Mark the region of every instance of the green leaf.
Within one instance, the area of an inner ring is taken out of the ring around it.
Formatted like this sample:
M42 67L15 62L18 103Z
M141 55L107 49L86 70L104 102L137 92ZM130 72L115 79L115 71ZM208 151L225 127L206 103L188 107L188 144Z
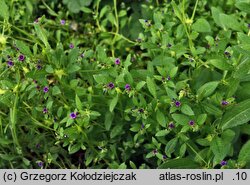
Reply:
M1 12L0 10L0 16L4 19L8 20L9 18L9 9L5 2L5 0L0 0L0 8Z
M171 158L171 155L175 150L178 140L178 138L174 138L170 140L167 144L165 148L165 152L169 158L170 156Z
M114 114L108 111L107 112L105 115L105 123L104 121L105 128L108 132L109 131L111 127L114 116Z
M250 14L250 6L249 2L237 2L235 5L236 7L242 11L246 12L246 13Z
M76 93L75 100L76 106L78 110L82 110L83 108L82 103L80 99Z
M121 135L121 134L123 130L123 125L121 124L119 124L115 126L112 130L110 134L110 137L111 139L119 135Z
M198 89L197 94L200 99L210 96L212 93L213 95L213 93L217 87L219 83L218 81L212 81L214 82L209 82L205 84Z
M155 136L158 137L166 136L170 131L168 130L161 130L157 132Z
M221 70L229 70L231 68L230 64L228 64L225 60L219 59L212 59L208 61L208 63L213 65L215 67Z
M69 73L70 74L80 70L82 68L78 65L76 64L74 65L70 65L67 69L67 73Z
M46 65L45 70L47 73L54 73L54 70L51 65Z
M149 92L153 95L154 99L155 98L157 97L155 84L153 80L149 77L147 77L146 81Z
M211 8L212 12L212 16L214 20L214 21L217 25L222 27L221 21L220 18L221 11L217 8L213 7Z
M189 105L185 104L183 104L181 108L181 112L185 114L190 116L194 115L194 113L192 109Z
M211 146L210 147L215 156L214 161L215 161L214 164L218 164L219 162L225 158L229 150L228 143L223 142L222 138L216 137L212 139Z
M94 78L97 83L102 84L109 82L108 81L108 76L105 74L99 74L97 75L93 75Z
M50 48L50 47L47 37L45 30L43 28L42 29L40 25L36 24L34 24L35 31L38 37L44 44L46 48Z
M201 18L199 19L192 25L192 29L198 32L211 32L211 28L210 25L206 19Z
M200 114L197 118L197 123L198 125L202 125L206 120L207 118L207 114Z
M164 114L159 110L157 110L156 114L156 118L159 124L164 127L166 126L166 120Z
M158 167L158 169L199 169L202 167L197 163L192 160L194 159L188 158L181 158L177 159L172 159L168 161L165 162Z
M169 76L172 78L176 76L178 69L178 67L173 67L170 71Z
M109 108L110 112L114 112L113 111L118 101L118 95L116 96L111 100Z
M187 125L190 120L188 116L181 114L172 114L172 118L174 119L177 124L183 125Z
M81 144L79 143L73 145L69 145L68 150L70 155L71 154L75 153L80 150L81 146Z
M225 114L222 118L221 124L221 128L224 130L228 128L232 128L246 123L249 121L250 121L250 99L245 100L237 104L231 109L227 110Z
M218 16L220 16L220 21L222 25L223 28L225 29L230 28L237 31L241 31L243 29L241 28L242 26L238 21L235 16L231 15L227 15L222 13Z
M238 158L238 161L239 163L244 165L245 163L249 163L250 161L250 141L248 141L248 142L244 144L240 151Z
M138 91L147 83L144 81L140 81L142 82L137 83L136 88L137 92Z
M171 4L174 10L174 14L182 21L182 15L181 11L177 5L173 0L171 3Z
M57 95L61 93L61 92L58 86L54 86L52 90L52 95Z
M245 57L247 58L243 59L243 61L241 61L241 63L237 66L236 70L233 75L235 79L236 78L241 78L248 74L250 70L250 64L249 57Z
M71 65L76 62L79 56L79 49L78 48L75 48L71 49L68 56L69 60L69 65Z
M32 56L32 53L30 49L27 45L27 44L21 41L17 40L16 43L17 48L19 48L20 52L24 54L24 55L31 56Z
M136 165L133 163L135 162L129 161L130 167L133 169L137 169Z

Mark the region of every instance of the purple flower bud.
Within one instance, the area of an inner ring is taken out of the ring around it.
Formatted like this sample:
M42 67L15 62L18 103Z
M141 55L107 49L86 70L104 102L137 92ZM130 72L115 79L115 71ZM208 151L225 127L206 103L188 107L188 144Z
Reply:
M42 145L38 143L37 145L36 143L36 148L40 148L41 146Z
M38 18L34 20L34 23L38 23L39 22L39 18Z
M163 155L163 160L166 160L167 158L167 156L165 155Z
M172 46L172 44L168 43L167 46L169 48L173 47Z
M14 63L12 60L9 60L7 63L8 66L11 67L15 64Z
M60 19L60 24L63 25L65 25L66 21L62 19L61 21Z
M118 65L120 65L120 59L118 58L115 59L115 64Z
M111 82L107 84L107 88L112 89L116 86L113 85L115 84Z
M141 129L144 129L145 127L145 125L143 123L141 126Z
M125 87L126 90L129 91L131 90L131 88L130 84L126 84Z
M74 47L73 43L70 43L69 48L71 49L75 48Z
M70 112L70 118L75 119L76 119L77 116L76 113L72 112L71 114Z
M194 126L195 122L192 120L190 120L189 123L190 126Z
M46 108L44 108L43 111L44 114L48 113L48 109Z
M144 109L143 108L139 108L141 109L138 109L139 114L140 113L144 113Z
M167 78L168 81L172 79L171 78L169 75Z
M223 166L227 165L227 161L222 160L220 163L222 167Z
M20 54L18 58L19 61L24 61L25 60L25 56L22 54Z
M43 90L46 94L49 90L49 87L47 86L46 85L43 89Z
M221 102L221 105L225 106L229 104L229 102L224 100Z
M39 64L37 64L36 68L38 69L36 70L41 70L42 68L43 67Z
M173 122L170 122L168 126L170 129L173 129L175 126Z
M37 80L33 80L34 83L37 84Z
M37 163L39 167L43 167L44 163L41 161Z
M158 150L156 149L154 149L153 152L154 155L158 153Z
M36 87L37 90L40 90L40 86L38 84Z
M180 107L181 106L181 102L179 101L175 101L175 105L176 107Z

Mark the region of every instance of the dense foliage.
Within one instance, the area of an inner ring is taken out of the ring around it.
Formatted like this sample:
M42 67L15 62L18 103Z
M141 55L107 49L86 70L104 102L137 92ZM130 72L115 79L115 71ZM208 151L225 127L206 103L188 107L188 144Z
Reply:
M0 168L159 168L250 168L250 162L250 90L250 0L149 0L145 1L119 0L9 0L0 0Z

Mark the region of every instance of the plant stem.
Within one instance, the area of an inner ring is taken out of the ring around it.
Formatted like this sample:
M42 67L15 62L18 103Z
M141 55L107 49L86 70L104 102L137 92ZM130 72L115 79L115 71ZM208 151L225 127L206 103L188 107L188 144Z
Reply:
M199 0L196 0L195 6L192 14L191 20L195 19L194 18L197 7L198 3Z
M189 143L185 142L190 149L203 161L207 166L208 164L207 163L200 155Z

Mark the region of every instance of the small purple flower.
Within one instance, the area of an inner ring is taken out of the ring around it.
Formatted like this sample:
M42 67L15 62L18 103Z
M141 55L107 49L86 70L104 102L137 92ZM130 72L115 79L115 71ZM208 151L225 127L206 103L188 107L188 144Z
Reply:
M73 43L70 43L69 48L71 49L75 48L74 47Z
M9 60L7 63L8 66L11 67L15 64L14 63L12 60Z
M144 129L145 127L145 125L143 124L141 124L141 129Z
M22 54L20 54L18 58L19 61L24 61L25 60L25 56Z
M168 126L170 129L173 129L175 126L173 122L170 122Z
M40 148L41 146L42 145L38 143L37 145L36 143L36 148Z
M126 90L129 91L131 90L131 88L130 84L126 84L125 87Z
M33 80L34 83L37 84L37 80Z
M37 163L39 167L41 167L42 168L44 164L41 160L40 162Z
M225 106L229 104L229 102L224 100L221 102L221 105Z
M47 86L46 85L43 89L43 90L46 94L49 90L49 87Z
M227 165L227 161L222 160L220 163L222 167L223 166Z
M82 58L84 58L84 53L83 53L79 56Z
M120 65L120 59L118 58L115 59L115 64L118 65Z
M35 19L34 23L38 23L39 22L39 18Z
M171 78L169 75L167 78L168 81L172 79Z
M163 155L163 160L166 160L167 158L167 156L165 155Z
M153 153L155 156L158 152L158 150L156 149L155 150L154 148Z
M73 112L71 113L70 114L70 118L72 119L76 119L77 115L77 114Z
M181 102L179 101L175 101L175 105L176 107L180 107L181 106Z
M107 84L107 86L109 89L113 89L115 86L113 85L115 84L111 82Z
M194 126L195 122L192 120L190 120L189 123L190 126Z
M44 114L48 113L48 109L46 108L44 108L43 111Z
M139 108L141 109L138 109L139 114L140 113L144 113L144 109L143 108Z
M36 68L38 69L36 70L41 70L42 68L43 67L39 64L37 64Z
M60 19L60 24L63 25L65 25L66 21L62 19L61 21Z

